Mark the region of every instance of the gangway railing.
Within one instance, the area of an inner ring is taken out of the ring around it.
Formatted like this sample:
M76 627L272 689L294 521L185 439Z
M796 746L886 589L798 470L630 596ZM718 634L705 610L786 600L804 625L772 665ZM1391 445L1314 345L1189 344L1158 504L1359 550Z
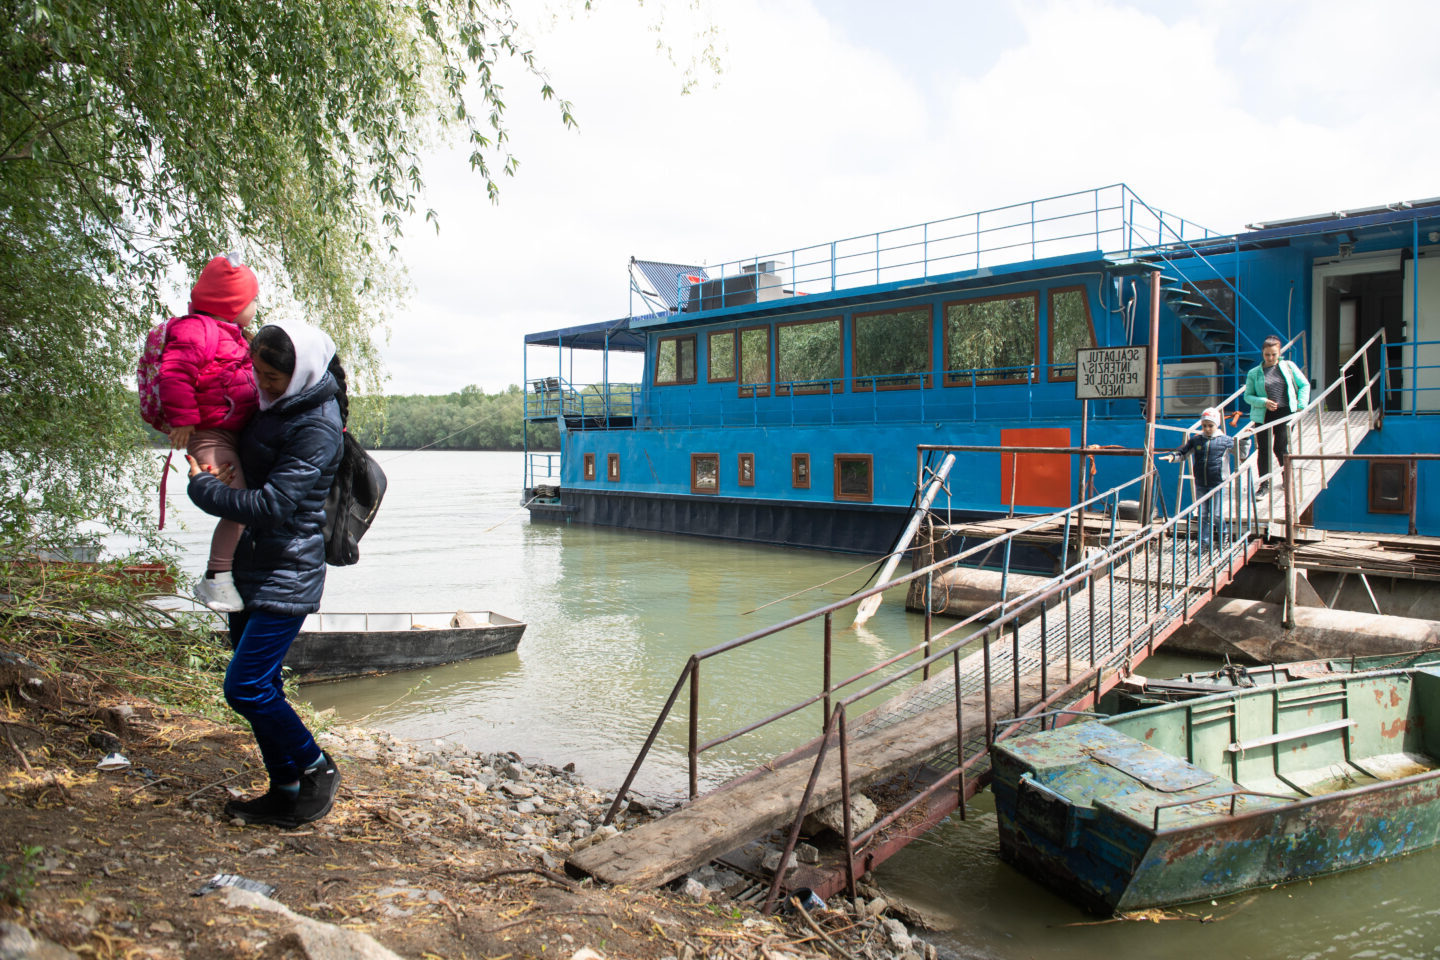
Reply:
M1062 511L1036 517L1009 531L897 579L690 656L607 814L607 822L615 816L682 695L688 690L688 788L692 800L700 794L699 759L704 753L818 704L822 713L820 753L807 797L833 736L839 736L843 785L849 794L848 750L853 731L846 717L857 701L911 682L928 691L944 676L931 670L949 668L948 700L957 723L956 763L939 784L958 785L949 795L961 804L977 784L964 778L983 757L994 735L982 737L977 751L966 736L961 702L966 695L982 697L986 731L991 729L1003 702L1017 715L1073 699L1075 690L1094 681L1110 663L1129 667L1147 656L1164 636L1244 565L1256 547L1250 496L1241 495L1245 484L1253 489L1253 471L1239 473L1186 511L1153 524L1136 524L1128 531L1117 522L1120 500L1153 477L1153 466L1135 478ZM702 740L701 667L719 656L808 625L821 627L820 689L763 718ZM1061 572L1033 590L998 602L942 630L935 630L928 600L936 574L998 549L1009 559L1010 547L1020 536L1063 527ZM921 579L927 598L923 642L849 677L837 680L832 673L835 616L872 596ZM1075 559L1068 545L1086 512L1109 518L1104 551ZM854 851L915 805L912 801L858 836L846 828L852 886ZM961 675L960 652L978 642L984 663ZM1214 507L1217 517L1206 538L1191 522L1191 515ZM1038 706L1021 696L1021 686L1032 674L1038 677ZM916 704L915 714L935 709L942 704ZM1090 451L1131 457L1144 451ZM792 844L805 811L802 804L791 835ZM1034 448L1008 448L1013 454L1034 453ZM1022 620L1034 612L1036 620L1022 627ZM926 790L925 797L935 797L938 786ZM998 641L1009 636L1008 651Z

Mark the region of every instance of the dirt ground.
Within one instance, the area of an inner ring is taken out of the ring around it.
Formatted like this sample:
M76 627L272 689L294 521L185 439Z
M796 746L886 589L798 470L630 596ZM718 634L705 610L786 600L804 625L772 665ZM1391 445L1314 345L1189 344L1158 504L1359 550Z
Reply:
M221 813L232 789L247 794L264 790L265 777L248 731L166 709L73 673L37 678L0 664L0 920L14 921L84 958L288 958L309 956L276 915L227 907L218 897L192 895L216 874L233 874L275 886L273 897L301 915L366 933L405 958L570 957L587 946L605 957L653 958L827 956L874 933L843 913L817 915L833 945L797 919L772 921L728 903L701 903L678 895L605 889L561 875L558 857L538 856L534 844L499 840L476 829L476 809L500 800L447 790L431 770L347 756L342 743L337 751L344 779L333 814L313 827L292 831L232 825ZM132 762L116 772L97 770L97 762L115 748Z

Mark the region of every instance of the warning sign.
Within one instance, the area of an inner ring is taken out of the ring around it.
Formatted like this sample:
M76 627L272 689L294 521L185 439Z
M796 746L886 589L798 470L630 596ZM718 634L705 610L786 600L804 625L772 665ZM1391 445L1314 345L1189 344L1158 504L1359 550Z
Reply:
M1102 399L1145 398L1148 392L1147 373L1147 346L1078 349L1076 357L1077 368L1076 399Z

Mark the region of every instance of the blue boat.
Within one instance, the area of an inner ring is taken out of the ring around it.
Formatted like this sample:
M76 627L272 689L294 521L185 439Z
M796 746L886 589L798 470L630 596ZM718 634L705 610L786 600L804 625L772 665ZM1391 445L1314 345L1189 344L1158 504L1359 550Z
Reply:
M947 495L936 507L958 520L1055 510L1077 503L1083 489L1109 490L1143 471L1136 457L1095 457L1094 469L1064 448L1099 444L1141 450L1151 429L1136 384L1156 364L1155 447L1177 448L1202 410L1236 395L1268 336L1277 336L1336 416L1367 413L1356 454L1435 452L1439 447L1428 417L1440 408L1440 199L1251 224L1239 232L1218 232L1148 204L1119 184L710 266L631 260L631 308L620 318L525 335L527 449L523 500L533 518L873 554L887 552L915 502L930 446L990 447L959 452ZM1440 500L1415 498L1431 467L1378 461L1329 466L1313 519L1317 526L1381 532L1440 529ZM560 427L559 453L529 449L529 428L544 421ZM1180 466L1165 466L1159 488L1181 490ZM1247 405L1231 399L1232 432L1250 421Z

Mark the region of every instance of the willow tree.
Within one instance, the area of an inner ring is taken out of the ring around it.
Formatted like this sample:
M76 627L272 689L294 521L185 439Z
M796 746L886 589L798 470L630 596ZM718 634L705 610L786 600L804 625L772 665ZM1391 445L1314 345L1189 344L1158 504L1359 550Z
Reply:
M290 303L330 331L363 383L378 369L371 335L399 292L394 246L404 222L417 212L423 150L448 131L469 139L471 165L494 197L497 177L512 172L499 71L509 67L529 76L558 108L559 122L573 126L570 104L557 99L519 35L506 0L246 0L0 0L5 33L0 46L0 537L73 534L82 521L142 534L149 492L132 489L133 469L143 454L133 396L134 361L144 331L164 315L166 293L218 251L236 250L263 276L262 307Z

